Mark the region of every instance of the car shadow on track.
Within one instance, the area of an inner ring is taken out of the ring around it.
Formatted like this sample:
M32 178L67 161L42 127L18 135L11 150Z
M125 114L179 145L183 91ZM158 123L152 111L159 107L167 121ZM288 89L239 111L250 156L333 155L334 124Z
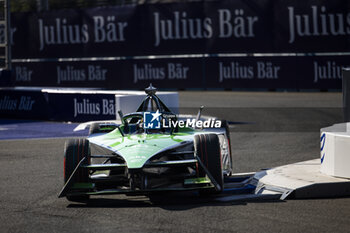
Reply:
M122 199L118 199L105 197L92 198L86 203L70 203L66 208L140 208L157 207L168 210L176 211L180 211L192 209L201 207L206 206L220 206L243 205L247 205L248 203L265 202L263 203L276 202L285 202L280 200L263 200L259 201L255 200L233 201L222 201L216 200L217 196L201 196L197 194L186 194L188 195L180 194L181 195L169 194L155 195L147 197L143 196L137 197L133 196L129 197L123 197Z

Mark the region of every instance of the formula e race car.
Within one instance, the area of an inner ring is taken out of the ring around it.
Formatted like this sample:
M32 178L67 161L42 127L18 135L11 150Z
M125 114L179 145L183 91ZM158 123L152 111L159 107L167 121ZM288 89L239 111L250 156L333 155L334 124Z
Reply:
M145 89L147 95L136 111L125 115L118 111L121 121L117 123L94 123L90 125L89 137L82 139L73 139L66 142L64 156L64 186L58 197L65 197L71 201L87 201L91 195L123 194L132 195L151 195L155 192L197 190L201 193L219 193L223 191L224 177L232 174L232 159L230 149L229 131L226 121L213 118L206 118L201 116L201 107L196 116L185 118L175 114L162 102L156 94L156 89L152 85Z

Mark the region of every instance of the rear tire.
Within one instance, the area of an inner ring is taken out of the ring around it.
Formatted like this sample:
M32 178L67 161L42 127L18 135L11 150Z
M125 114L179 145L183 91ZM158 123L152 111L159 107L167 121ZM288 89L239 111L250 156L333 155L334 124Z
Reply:
M220 191L215 190L215 191L210 190L210 193L220 193L223 189L224 185L222 167L221 150L218 136L215 134L198 134L200 135L195 135L194 140L195 155L201 160L203 164L212 176L215 181L217 182L221 189ZM206 174L203 168L198 164L198 173L199 177L204 177ZM201 190L201 193L208 193L209 190Z
M85 157L84 164L90 164L90 154L89 141L86 139L73 139L66 141L64 153L64 183L66 183L70 177L74 170L81 160ZM73 183L82 183L89 182L89 176L88 169L79 169L76 174L73 178ZM85 202L89 199L89 195L71 196L67 195L67 199L70 201L81 202Z

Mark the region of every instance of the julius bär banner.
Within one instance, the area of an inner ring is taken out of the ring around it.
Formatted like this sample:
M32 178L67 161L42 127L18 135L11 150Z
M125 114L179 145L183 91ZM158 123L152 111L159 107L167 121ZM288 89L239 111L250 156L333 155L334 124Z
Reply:
M100 87L112 89L142 89L150 83L161 88L259 88L276 89L280 88L293 89L341 89L342 68L349 64L350 56L280 56L278 57L221 57L158 59L133 59L109 61L52 62L15 62L13 66L15 85L20 86Z
M231 88L259 88L276 89L280 88L287 89L340 89L342 80L342 68L349 65L350 56L276 56L273 57L237 57L211 58L207 59L206 66L206 87Z
M203 59L199 58L189 58L185 59L131 59L125 60L103 61L49 62L19 62L13 63L13 78L16 86L50 86L73 87L99 87L113 89L143 89L151 83L160 88L196 88L204 86Z
M12 13L13 58L52 58L75 57L111 57L148 55L241 53L302 53L335 52L350 52L350 4L345 0L321 1L309 0L304 1L290 0L226 0L222 1L208 1L181 3L157 4L150 4L80 9L69 9L39 13Z
M47 95L39 91L14 90L4 89L0 89L0 113L2 117L8 117L10 118L15 117L23 119L49 119L49 112L47 102Z

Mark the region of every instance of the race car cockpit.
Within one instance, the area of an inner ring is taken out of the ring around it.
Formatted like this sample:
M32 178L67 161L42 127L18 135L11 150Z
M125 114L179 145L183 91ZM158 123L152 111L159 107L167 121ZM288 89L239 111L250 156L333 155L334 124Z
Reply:
M162 123L166 123L166 125L172 125L167 123L170 121L176 121L177 119L176 115L162 102L156 94L157 89L151 85L145 89L147 95L135 112L123 115L121 111L117 111L122 121L123 126L121 126L122 132L124 134L147 133L147 134L176 132L178 129L171 127L163 127Z

